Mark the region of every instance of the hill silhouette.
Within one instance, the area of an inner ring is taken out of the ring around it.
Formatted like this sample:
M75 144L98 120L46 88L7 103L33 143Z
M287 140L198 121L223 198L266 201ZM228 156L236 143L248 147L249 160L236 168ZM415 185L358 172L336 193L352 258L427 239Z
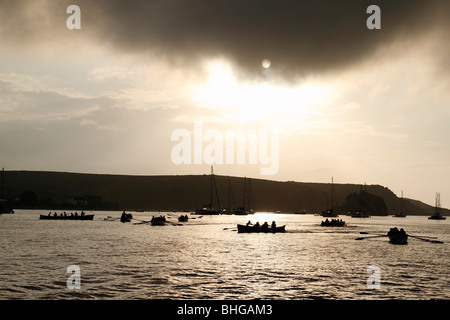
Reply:
M16 208L54 209L77 208L92 210L102 209L106 210L191 211L210 203L210 195L211 175L159 176L142 176L31 171L6 171L6 195L13 200ZM234 177L214 175L219 203L214 189L213 206L232 209L244 206L244 185L248 186L245 197L250 203L250 207L257 211L279 211L283 213L292 213L304 210L308 213L319 213L327 209L331 203L331 185L324 183L298 182L288 181L284 182L259 179L246 179L242 177ZM364 190L376 201L372 204L371 215L379 215L394 214L400 211L401 201L390 189L379 185L367 185ZM359 198L351 195L360 193L361 186L354 184L335 184L334 188L336 213L345 214L359 204ZM433 207L416 200L405 199L406 211L408 215L430 215L435 211ZM448 216L449 210L443 208L443 214Z

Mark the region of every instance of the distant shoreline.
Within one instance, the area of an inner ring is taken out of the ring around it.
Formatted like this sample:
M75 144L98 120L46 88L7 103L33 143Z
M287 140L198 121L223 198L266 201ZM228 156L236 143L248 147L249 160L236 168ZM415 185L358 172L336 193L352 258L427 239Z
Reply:
M174 175L142 176L36 171L6 171L6 194L13 202L14 209L55 210L135 211L164 212L192 212L210 203L210 175ZM246 198L246 205L257 211L290 214L318 214L327 209L330 204L330 183L321 183L265 180L261 179L250 179L252 190L250 199ZM235 177L215 175L218 202L214 196L213 203L214 208L235 208L242 207L244 203L244 177ZM367 192L372 198L370 216L394 215L400 211L401 199L386 187L378 185L366 185ZM335 188L335 210L339 215L346 216L349 212L358 211L361 185L336 183ZM430 215L434 213L435 207L413 199L405 199L406 215ZM442 216L450 215L450 210L442 208Z

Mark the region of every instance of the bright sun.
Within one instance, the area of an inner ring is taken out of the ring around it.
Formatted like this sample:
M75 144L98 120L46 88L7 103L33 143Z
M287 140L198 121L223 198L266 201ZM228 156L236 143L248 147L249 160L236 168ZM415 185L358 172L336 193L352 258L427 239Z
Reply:
M312 83L305 83L295 87L285 87L275 86L267 82L253 83L241 83L234 77L230 66L222 62L209 63L207 69L209 73L208 81L195 89L193 98L196 104L201 107L219 109L223 109L223 117L231 121L237 122L242 124L250 122L268 122L272 123L276 122L285 123L287 118L290 121L303 122L307 116L317 114L316 107L326 102L327 96L327 91L325 87L321 85Z

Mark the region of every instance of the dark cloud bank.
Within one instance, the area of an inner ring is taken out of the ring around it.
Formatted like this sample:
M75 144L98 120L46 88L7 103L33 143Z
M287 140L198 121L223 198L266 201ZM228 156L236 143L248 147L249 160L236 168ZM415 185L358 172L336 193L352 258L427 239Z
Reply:
M50 11L55 14L71 4L79 5L82 11L82 31L112 49L156 55L184 65L191 65L205 57L225 57L248 74L258 75L261 71L261 62L265 57L272 61L273 70L288 79L314 72L339 70L373 55L379 48L401 41L413 41L431 30L448 28L450 15L450 1L442 0L341 0L294 1L276 0L153 0L149 1L111 0L49 1ZM368 30L366 26L367 15L366 10L371 3L381 7L382 30ZM10 4L18 9L18 4Z

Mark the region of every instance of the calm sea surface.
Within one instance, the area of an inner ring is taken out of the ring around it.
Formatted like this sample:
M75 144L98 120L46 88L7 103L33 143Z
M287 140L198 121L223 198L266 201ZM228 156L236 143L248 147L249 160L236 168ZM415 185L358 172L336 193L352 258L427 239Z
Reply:
M153 226L134 220L130 223L104 220L109 216L120 218L120 212L94 212L94 221L53 221L39 220L39 214L48 214L48 211L16 210L16 214L0 216L0 299L243 299L337 299L341 300L380 299L450 299L450 219L442 221L429 220L425 217L409 216L405 218L377 217L363 219L339 216L347 222L347 227L320 227L322 217L313 215L299 215L260 213L250 216L189 216L196 218L180 225L177 219L181 213L164 213L170 223L165 226ZM435 244L410 237L407 245L392 245L386 237L356 241L361 232L386 233L393 226L403 227L409 235L436 237L445 244ZM286 225L286 233L272 234L237 234L236 223L246 223L249 219L253 222L276 221L278 225ZM67 289L67 267L77 265L80 269L81 290ZM377 266L379 270L379 289L368 289L367 280L372 274L367 273L368 266ZM160 213L142 212L131 212L136 219L147 221Z

